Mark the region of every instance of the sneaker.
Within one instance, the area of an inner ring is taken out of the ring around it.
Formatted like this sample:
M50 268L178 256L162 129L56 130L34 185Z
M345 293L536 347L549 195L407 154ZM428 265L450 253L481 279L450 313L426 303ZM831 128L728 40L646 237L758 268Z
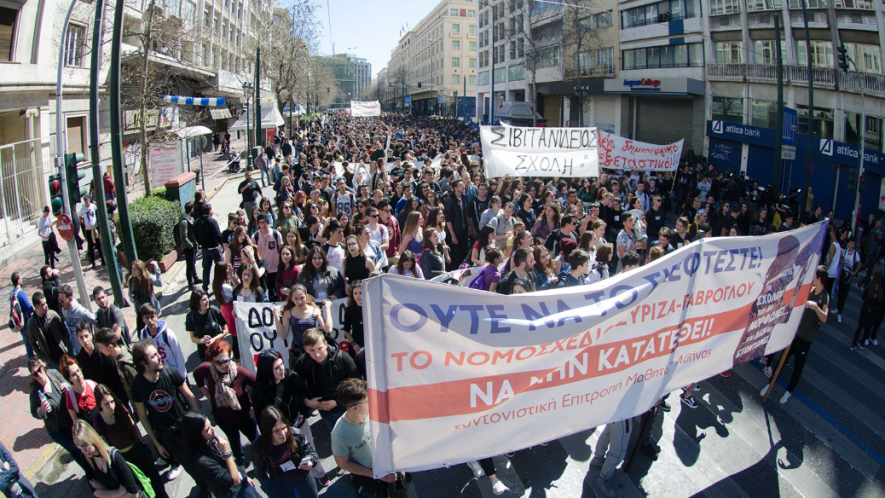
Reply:
M780 397L779 403L783 405L787 403L791 396L791 392L787 391L785 391L785 392L781 398Z
M484 471L477 461L471 461L466 464L470 467L474 474L476 478L482 477L484 475Z
M725 378L729 378L731 377L731 373L730 370L728 370L721 373L719 375Z
M760 396L763 397L765 397L768 392L770 386L767 383L760 392Z
M693 392L699 392L701 389L698 384L694 384L694 385L690 390Z
M858 347L858 345L853 343L853 344L850 345L850 350L853 351L857 349Z
M837 317L837 319L838 323L842 323L842 314L840 313Z
M168 462L167 462L161 458L158 458L154 463L155 466L160 468L164 467L168 465Z
M878 341L875 339L871 341L872 344L876 346L878 346Z
M689 407L693 409L695 409L699 406L696 400L693 396L688 396L690 397L681 397L682 402Z
M857 348L862 349L860 350L864 349L864 345L860 343L858 343L856 344Z
M500 495L510 490L506 485L504 485L500 480L496 478L492 484L492 489L495 495Z
M327 487L331 485L331 481L328 477L324 475L321 479L318 480L320 484L324 487Z
M665 412L669 412L671 411L671 407L666 401L662 401L660 405L659 406L661 410Z
M864 342L864 346L867 347L870 345L870 341L869 340L865 340Z
M763 370L763 372L768 379L772 378L773 374L773 367L771 366L766 366Z
M513 458L515 454L515 452L509 452L505 454L508 458Z
M615 498L617 495L608 480L600 478L596 479L596 486L602 495L607 498Z
M167 479L171 481L172 480L174 480L180 476L183 470L183 468L180 464L170 468L170 469L167 474Z

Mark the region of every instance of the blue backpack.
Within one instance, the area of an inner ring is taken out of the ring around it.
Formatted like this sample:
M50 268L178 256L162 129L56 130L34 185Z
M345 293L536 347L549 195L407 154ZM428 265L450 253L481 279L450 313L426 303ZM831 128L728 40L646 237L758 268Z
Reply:
M469 288L479 290L483 290L484 284L484 277L486 274L486 270L491 267L496 271L498 270L492 265L487 265L469 284Z

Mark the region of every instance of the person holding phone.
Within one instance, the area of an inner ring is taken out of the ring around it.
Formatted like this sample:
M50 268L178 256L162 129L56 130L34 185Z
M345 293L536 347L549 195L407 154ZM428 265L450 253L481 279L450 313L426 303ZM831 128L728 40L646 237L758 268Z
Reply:
M217 435L216 431L207 418L197 411L188 411L181 416L180 436L184 447L184 460L191 474L200 488L209 490L217 498L260 498L253 481L246 475L245 469L235 463L230 443Z
M265 488L268 498L278 498L291 497L294 489L297 498L318 498L317 484L311 476L311 471L319 462L319 458L314 448L298 428L294 427L284 415L274 406L268 406L261 414L260 424L261 434L253 443L255 469L260 481L266 483Z

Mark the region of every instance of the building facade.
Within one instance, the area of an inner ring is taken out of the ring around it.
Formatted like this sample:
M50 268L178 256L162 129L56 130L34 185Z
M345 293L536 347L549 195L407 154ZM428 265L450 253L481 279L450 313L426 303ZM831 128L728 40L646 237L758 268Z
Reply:
M477 5L472 2L444 0L433 8L431 12L414 27L403 35L393 51L387 69L388 93L387 108L401 108L405 104L409 105L414 113L454 116L472 118L474 114L478 70L476 25Z

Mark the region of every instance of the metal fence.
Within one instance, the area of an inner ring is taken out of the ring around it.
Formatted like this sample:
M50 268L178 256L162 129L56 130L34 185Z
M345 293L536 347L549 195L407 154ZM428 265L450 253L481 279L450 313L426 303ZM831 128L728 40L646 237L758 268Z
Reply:
M36 229L36 221L41 215L42 207L46 205L44 189L42 185L44 168L41 138L29 140L0 146L0 194L2 198L0 205L0 226L6 234L0 236L0 247L8 246ZM48 164L44 167L49 169L52 164Z

